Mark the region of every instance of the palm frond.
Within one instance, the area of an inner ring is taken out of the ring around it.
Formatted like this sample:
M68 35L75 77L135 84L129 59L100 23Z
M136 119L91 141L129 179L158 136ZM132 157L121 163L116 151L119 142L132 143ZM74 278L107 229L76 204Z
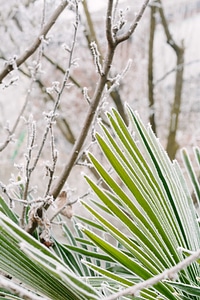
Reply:
M84 225L82 230L88 238L115 261L114 265L120 265L141 281L148 279L179 263L184 257L184 253L179 249L187 249L191 251L195 251L200 248L200 234L196 211L185 179L177 161L171 162L149 125L146 129L139 116L127 106L130 122L129 129L125 124L117 111L113 109L111 113L107 114L110 125L109 130L101 123L103 135L96 133L96 139L107 162L103 165L89 152L88 157L109 190L104 189L85 175L87 181L99 200L91 199L90 203L82 201L84 206L105 230L111 236L122 245L122 250L105 240L101 230L94 234L92 223L88 229ZM180 289L178 294L173 285L168 282L159 282L150 290L167 299L179 299L187 294L186 290ZM180 272L177 281L183 285L200 286L197 279L200 274L198 265L195 263ZM103 275L103 270L92 264L85 263ZM193 299L192 293L187 293L188 299ZM114 171L111 175L108 171L111 167ZM108 277L112 276L105 271ZM104 214L100 214L103 208Z
M84 282L81 278L74 274L68 266L54 254L24 231L16 224L1 212L0 213L0 269L6 273L23 282L28 287L33 289L32 292L51 299L67 299L71 300L80 299L98 299L98 293L91 286Z

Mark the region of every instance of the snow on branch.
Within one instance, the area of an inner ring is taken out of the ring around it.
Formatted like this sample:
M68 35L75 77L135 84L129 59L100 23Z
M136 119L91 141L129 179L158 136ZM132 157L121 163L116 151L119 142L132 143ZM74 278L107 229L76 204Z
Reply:
M51 28L55 23L60 14L61 14L68 4L68 2L67 0L63 0L61 3L54 12L47 23L46 23L37 37L31 46L26 50L24 52L21 56L17 58L15 62L16 66L17 67L18 67L28 59L36 50L40 45L42 41L43 37L44 39ZM5 67L0 73L0 83L2 83L2 81L13 69L13 64L9 64L5 66Z

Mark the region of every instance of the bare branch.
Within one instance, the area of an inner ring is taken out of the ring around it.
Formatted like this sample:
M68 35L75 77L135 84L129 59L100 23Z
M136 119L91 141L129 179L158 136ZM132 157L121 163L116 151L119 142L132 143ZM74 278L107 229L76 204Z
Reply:
M112 20L113 0L109 0L107 10L106 28L107 42L108 46L107 47L107 52L104 63L103 68L103 74L99 77L93 97L91 99L91 103L84 123L78 138L77 139L72 150L71 154L65 167L58 179L58 180L54 188L52 189L50 194L52 195L54 199L58 196L68 177L74 164L75 163L83 145L86 138L92 122L95 115L95 112L98 106L102 96L105 87L107 82L107 78L109 74L111 67L117 44L113 42L112 31ZM140 13L140 17L137 18L137 22L140 20L149 1L146 0L142 7ZM131 34L135 31L132 29Z
M33 43L20 57L16 59L16 66L18 67L28 59L36 50L40 45L43 38L45 38L47 34L56 21L59 16L63 11L68 4L68 2L67 0L63 0L61 3L54 12L47 23L46 23L36 39ZM0 74L0 83L2 83L2 80L13 70L13 66L11 65L7 65L2 71Z
M113 14L113 0L109 0L108 3L107 13L106 18L106 33L108 44L111 48L114 47L115 47L115 40L113 38L112 24Z
M142 290L149 287L154 285L161 281L166 279L167 278L172 280L176 277L178 272L190 265L192 263L196 261L200 256L200 249L198 249L198 250L182 261L178 263L178 264L171 268L166 270L160 274L153 277L145 281L139 283L133 286L127 288L104 299L105 300L114 300L119 298L120 297L127 295L137 296L140 292Z
M57 98L55 102L53 110L48 114L46 115L48 124L47 123L46 129L43 136L42 142L35 160L33 166L31 170L31 172L33 172L37 164L40 157L46 141L49 131L51 128L56 116L56 112L58 107L60 103L60 99L70 75L70 69L72 65L73 53L75 45L76 38L78 26L78 21L79 23L78 17L79 19L78 12L78 5L77 3L76 10L77 8L76 16L76 20L74 28L74 36L72 42L68 64L63 80L61 87L57 94Z
M4 150L10 142L12 140L12 136L13 136L18 125L21 117L23 114L27 105L29 98L27 93L27 95L25 101L17 118L11 130L9 130L8 135L5 141L0 147L0 152Z
M114 51L110 49L109 48L103 68L103 75L99 78L93 97L92 97L90 106L84 123L78 138L77 139L72 150L71 154L65 167L63 171L58 179L57 183L53 190L52 189L51 193L55 199L56 198L60 192L68 177L81 149L87 135L98 105L100 101L107 79L107 74L108 74L111 67L112 59L113 61Z
M65 74L65 70L58 64L53 61L50 57L45 54L43 54L43 58L44 56L47 60L48 61L53 65L60 71L64 74ZM79 89L83 89L82 88L81 84L74 78L75 77L69 76L69 78L72 82L72 83L78 87Z
M63 116L61 105L60 104L58 108L59 110L59 116L58 116L56 124L62 133L65 138L71 143L74 144L75 140L74 134L73 133L67 121ZM38 84L38 85L42 92L45 90L45 86L43 82L38 78L37 77L35 82ZM56 67L64 74L65 74L65 70L60 66L58 66L50 59L49 61ZM82 88L81 87L77 81L73 78L70 75L69 78L78 88ZM25 72L22 68L19 68L19 71L26 76L30 78L31 77L29 73ZM55 102L55 100L53 96L49 93L48 92L48 97L49 97L51 101ZM42 56L48 59L44 54L44 52ZM47 99L46 97L44 101ZM21 114L22 116L22 113Z
M175 42L172 35L169 30L169 27L167 21L162 4L161 0L158 0L158 3L161 5L158 5L158 9L161 19L165 33L167 40L167 42L175 51L177 54L180 50L181 52L181 47L176 43Z
M50 141L51 147L52 163L52 166L46 166L47 170L47 172L49 175L49 181L47 186L47 190L45 194L45 198L49 194L50 188L53 181L53 178L56 166L58 156L58 152L55 147L55 143L53 131L53 129L51 126L50 131L51 137Z
M97 46L97 48L100 54L100 62L102 65L102 54L99 43L98 42L96 34L93 23L90 12L89 11L87 3L87 0L84 0L83 3L84 12L87 20L88 29L89 33L84 32L88 41L88 45L89 45L93 42L95 42Z
M155 111L155 106L154 87L154 42L155 38L156 22L156 16L155 18L156 9L157 9L155 5L153 5L149 7L151 11L150 14L150 24L149 41L148 60L148 89L149 109L150 113L149 116L149 120L152 127L152 129L156 135L156 130Z
M160 5L159 4L158 9L167 40L167 42L172 48L175 52L177 57L176 68L176 75L174 93L174 99L171 110L170 117L169 131L168 133L166 150L169 156L172 161L174 159L179 146L176 140L180 112L181 104L182 89L183 85L184 63L184 51L185 51L183 43L179 45L175 42L170 32L169 27L164 11L161 0L157 0Z
M103 63L104 58L98 41L96 33L94 28L92 19L90 13L88 9L87 2L88 1L84 0L83 3L84 10L87 21L87 30L83 31L85 32L85 36L87 40L88 44L88 48L91 49L91 43L94 42L96 43L96 46L98 50L99 54L98 59L99 57L99 64L100 68ZM110 90L110 95L114 102L120 114L124 120L127 125L127 119L124 111L123 102L120 95L119 90L115 88L111 92ZM113 10L113 14L111 13L113 21L115 20L115 16L117 7L118 5L118 1L116 1ZM110 31L111 38L113 33L112 24L108 25L107 23L107 30ZM111 85L108 81L107 84L109 86ZM110 30L109 28L108 26L110 26ZM113 41L114 43L114 39L113 37ZM85 99L89 100L88 98ZM108 12L107 15L108 17Z
M75 1L76 17L76 19L74 25L74 34L71 47L69 51L69 58L68 65L66 69L61 87L57 92L57 98L55 102L53 110L50 113L46 114L47 120L47 125L43 136L42 141L35 160L33 164L32 168L29 169L30 174L33 172L36 167L47 139L48 134L52 127L54 121L56 117L56 112L60 103L60 100L63 92L69 79L70 74L70 70L73 63L73 56L75 45L77 33L79 22L79 16L78 1ZM34 231L37 226L37 222L33 221L34 222L30 223L26 230L30 233L30 234L34 232ZM37 213L41 219L43 213L42 209L48 209L49 205L48 202L43 208L39 208Z
M96 68L97 74L98 72L101 77L103 73L101 64L100 55L99 51L98 50L96 42L91 42L90 46L91 50L94 60L94 61Z
M126 40L132 35L140 21L149 2L151 1L149 0L145 0L141 8L134 21L127 32L119 36L116 36L116 42L117 44L122 42Z

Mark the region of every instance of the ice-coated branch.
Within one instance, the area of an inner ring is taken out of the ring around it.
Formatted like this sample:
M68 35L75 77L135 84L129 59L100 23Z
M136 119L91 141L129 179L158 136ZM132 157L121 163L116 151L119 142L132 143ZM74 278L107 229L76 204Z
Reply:
M105 298L104 300L114 300L127 295L136 296L144 289L152 286L163 280L167 279L172 280L176 278L179 271L180 271L188 266L192 263L196 261L200 256L200 249L198 249L198 250L182 261L173 267L169 269L167 269L163 272L149 279L134 285L114 294L110 296Z
M109 0L107 8L106 27L107 47L107 51L105 59L102 68L102 76L99 77L93 96L91 100L90 106L85 120L80 133L75 143L66 165L63 170L56 183L54 188L52 189L50 193L55 199L59 194L67 179L80 153L82 147L86 138L95 115L95 113L102 97L103 92L106 85L112 64L116 48L119 43L129 38L134 31L134 27L129 34L123 37L123 39L118 41L118 43L114 43L113 37L112 26L113 4L113 0ZM135 21L135 22L139 22L146 8L149 1L146 0L142 6L140 12Z
M70 71L73 64L73 55L76 41L77 33L79 22L79 12L78 1L75 1L75 5L76 17L74 25L74 33L71 46L69 50L68 49L69 54L69 58L66 70L63 79L60 89L59 87L57 83L56 82L56 87L57 97L52 111L46 114L47 124L45 131L43 135L42 141L32 167L29 172L32 173L36 167L42 152L48 136L49 132L52 132L52 127L56 118L56 112L60 103L61 97L69 79L70 75ZM55 169L55 165L57 161L57 153L54 153L54 140L51 140L53 148L52 149L53 153L52 159L53 157L53 168L51 171L50 180L47 188L47 192L45 193L49 192L50 187L52 183L54 171ZM33 232L37 226L36 222L32 222L33 226L29 226L27 231L31 234L33 233ZM44 207L44 209L48 209L49 205L48 202ZM37 211L41 215L40 217L42 218L42 210L41 209ZM52 193L50 190L50 194L52 195ZM55 198L59 195L55 195L57 196L53 198Z
M47 174L49 177L49 179L46 192L45 195L45 197L49 194L50 188L53 181L53 178L55 170L58 157L58 152L55 146L55 141L53 132L53 128L51 126L50 131L50 136L51 134L50 140L51 152L52 160L52 164L50 165L46 164Z
M106 20L106 35L108 43L108 44L110 47L114 47L115 45L113 37L112 27L113 15L113 0L109 0L108 3L107 13Z
M102 68L100 61L100 54L98 50L96 42L91 42L90 47L91 47L91 51L94 59L94 61L96 68L97 74L98 72L101 77L103 73Z
M43 57L49 62L57 68L55 69L59 69L57 70L61 71L61 73L65 74L65 71L63 67L57 63L55 62L48 56L44 53L43 52ZM70 80L77 88L82 89L82 87L80 83L72 76L70 74L69 78ZM38 82L38 79L37 80Z
M76 19L74 29L74 36L72 41L72 45L70 50L70 54L67 68L66 69L63 80L60 90L57 91L57 98L54 105L53 109L50 113L46 114L47 124L42 140L42 142L37 155L34 163L32 169L34 170L37 164L40 157L49 132L52 127L52 123L53 124L56 117L56 112L58 107L60 103L60 99L65 87L66 87L66 84L69 79L71 66L72 66L73 55L75 44L77 32L78 24L79 20L77 19L79 18L78 13L78 5L76 2Z
M91 15L88 9L87 0L83 0L83 6L87 22L86 30L84 30L85 36L88 43L88 48L91 49L90 46L93 41L96 45L99 53L99 58L100 66L104 65L103 64L104 58L104 54L100 46L95 30L91 16ZM107 24L106 28L107 32L107 37L110 37L111 41L111 48L113 42L114 44L114 40L112 39L112 35L114 35L114 29L112 24L115 20L116 11L118 6L118 0L114 2L113 9L113 14L110 6L107 12L107 16L106 20ZM110 93L110 95L114 102L119 112L126 124L127 124L127 120L125 112L124 113L123 101L121 97L119 89L113 89ZM118 24L121 24L121 20L119 20ZM107 82L108 88L109 86L109 82Z
M5 140L1 145L0 143L0 152L3 151L12 140L14 134L17 127L24 112L28 102L28 94L27 96L24 103L16 120L11 130L9 128L8 131L7 138Z
M128 39L134 32L142 17L144 13L146 8L148 5L150 1L151 0L145 0L140 10L136 16L135 20L133 22L130 27L128 31L121 35L117 36L116 37L115 39L117 44L122 42Z
M16 59L16 67L18 67L28 59L37 49L40 45L42 41L42 39L44 39L51 28L55 23L57 19L66 7L68 5L68 1L67 0L63 0L54 12L47 23L44 26L36 39L33 43L21 56ZM4 78L13 70L13 66L8 64L5 67L0 73L0 84Z

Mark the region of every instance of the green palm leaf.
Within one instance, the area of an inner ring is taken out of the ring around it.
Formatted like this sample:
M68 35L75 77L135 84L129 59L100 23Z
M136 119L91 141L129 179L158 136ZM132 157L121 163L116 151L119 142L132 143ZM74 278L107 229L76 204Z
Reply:
M25 232L17 225L0 212L0 269L21 281L29 287L41 295L48 297L49 299L70 300L98 299L98 294L91 286L87 284L72 272L67 265L45 247Z
M125 124L117 111L113 109L111 113L107 114L110 124L109 130L101 123L103 135L96 134L97 141L106 160L104 166L89 152L88 157L109 190L104 189L86 176L87 181L99 200L91 199L90 203L82 201L84 206L98 222L101 227L121 245L121 250L105 240L101 230L94 233L92 229L98 227L90 225L91 230L84 227L83 231L88 238L115 261L114 265L120 265L133 275L137 275L140 281L154 276L175 265L184 258L184 253L179 249L187 249L191 251L195 251L200 248L200 233L196 213L189 190L182 172L177 161L171 162L166 153L155 136L150 127L146 128L137 114L127 107L130 122L129 129ZM151 291L167 299L179 299L187 295L188 299L196 299L193 294L181 289L176 293L173 285L168 282L155 284ZM198 286L199 269L197 264L194 263L179 273L178 280L183 286L188 285ZM87 264L94 270L109 277L109 271L98 268L93 264ZM107 170L111 167L115 171L111 174ZM134 130L136 136L131 135ZM150 299L146 293L146 299Z

